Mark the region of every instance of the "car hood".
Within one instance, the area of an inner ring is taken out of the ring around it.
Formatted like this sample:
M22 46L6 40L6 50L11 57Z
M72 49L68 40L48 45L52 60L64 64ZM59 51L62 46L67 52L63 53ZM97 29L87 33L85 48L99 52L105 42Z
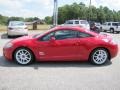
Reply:
M15 39L10 42L14 43L19 42L29 41L33 39L32 36L34 35L29 35L31 36L25 36L18 38Z

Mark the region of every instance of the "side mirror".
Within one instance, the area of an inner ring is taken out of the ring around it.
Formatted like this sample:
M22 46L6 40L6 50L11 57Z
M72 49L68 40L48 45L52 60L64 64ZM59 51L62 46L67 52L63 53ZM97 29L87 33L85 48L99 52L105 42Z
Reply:
M55 37L51 36L53 37L50 37L50 41L53 42L55 41Z

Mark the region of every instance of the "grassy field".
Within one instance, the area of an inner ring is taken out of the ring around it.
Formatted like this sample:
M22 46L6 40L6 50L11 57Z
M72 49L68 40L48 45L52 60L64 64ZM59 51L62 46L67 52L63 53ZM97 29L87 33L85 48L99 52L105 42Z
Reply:
M0 26L0 31L6 31L7 30L7 26L1 25Z
M48 30L49 29L51 25L37 25L37 30ZM6 31L7 30L7 26L1 25L0 26L0 31ZM28 29L30 30L34 30L32 28L34 27L32 25L28 25Z
M37 25L37 30L48 30L49 29L51 25ZM32 25L28 25L28 28L29 30L33 30L33 26Z

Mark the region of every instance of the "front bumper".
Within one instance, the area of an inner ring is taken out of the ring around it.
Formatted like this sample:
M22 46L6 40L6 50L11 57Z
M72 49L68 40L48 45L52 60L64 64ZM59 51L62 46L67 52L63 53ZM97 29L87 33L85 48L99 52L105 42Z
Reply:
M13 49L11 48L3 48L3 54L6 59L10 61L13 59L13 54L12 56L13 52Z

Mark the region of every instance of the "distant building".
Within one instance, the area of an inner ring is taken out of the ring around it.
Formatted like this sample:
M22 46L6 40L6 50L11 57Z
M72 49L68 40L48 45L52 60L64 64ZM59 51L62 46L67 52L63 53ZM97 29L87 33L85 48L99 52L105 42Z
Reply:
M45 24L45 21L43 20L35 20L32 22L25 22L26 25L33 25L33 23L41 24Z

